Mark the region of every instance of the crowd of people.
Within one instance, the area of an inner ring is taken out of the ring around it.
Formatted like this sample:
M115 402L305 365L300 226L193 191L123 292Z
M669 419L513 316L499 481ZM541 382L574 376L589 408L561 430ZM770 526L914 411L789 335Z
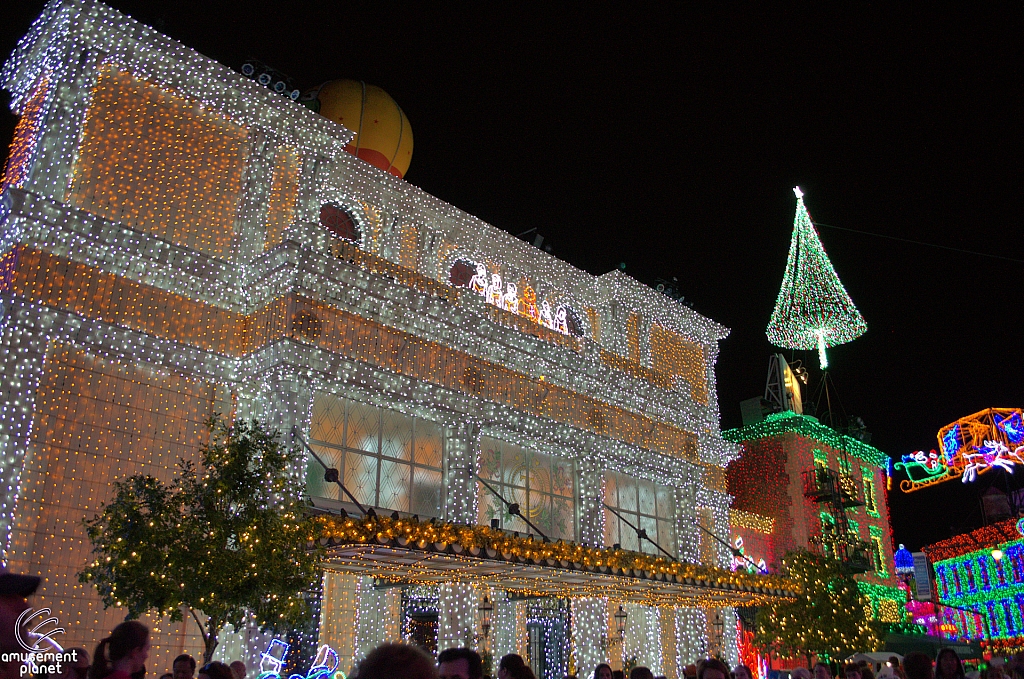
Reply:
M120 624L96 646L91 656L84 647L67 649L61 653L62 664L58 672L42 676L35 672L26 672L23 641L17 630L20 615L29 608L27 598L34 593L40 582L38 577L10 573L0 565L0 679L24 679L35 676L39 679L144 679L151 646L149 629L140 621L127 621ZM984 670L967 673L961 660L953 649L945 648L939 652L934 662L925 653L911 652L901 661L893 655L876 675L871 665L865 662L843 665L837 678L828 664L820 662L809 669L801 667L789 671L790 679L1024 679L1024 653L1016 654L1006 665L991 661ZM362 659L348 676L353 679L484 679L484 664L480 654L469 648L451 648L441 651L435 659L420 647L405 643L389 642L376 647ZM742 664L731 669L719 659L708 658L685 668L685 679L754 679L751 670ZM246 679L247 669L243 662L235 661L229 664L213 661L198 668L198 679ZM496 668L496 679L537 679L529 666L518 654L509 654L500 658ZM191 655L183 654L173 660L171 671L160 675L160 679L196 679L197 663ZM625 673L601 662L592 670L582 670L577 679L626 679ZM649 668L640 666L629 670L628 679L658 679Z

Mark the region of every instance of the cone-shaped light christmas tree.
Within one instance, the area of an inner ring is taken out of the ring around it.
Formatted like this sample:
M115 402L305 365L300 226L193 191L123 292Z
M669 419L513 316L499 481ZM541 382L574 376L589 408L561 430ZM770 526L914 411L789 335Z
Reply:
M863 334L867 329L866 323L843 286L826 254L803 201L803 194L798 187L793 189L797 197L796 215L787 264L780 292L767 331L768 341L779 347L807 350L817 349L822 369L828 366L826 348L849 342Z

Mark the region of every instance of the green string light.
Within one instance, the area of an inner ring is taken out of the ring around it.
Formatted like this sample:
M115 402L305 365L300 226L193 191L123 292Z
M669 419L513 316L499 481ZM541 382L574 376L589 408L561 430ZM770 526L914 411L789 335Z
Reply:
M849 342L863 334L867 329L866 323L839 279L822 245L803 200L803 194L798 187L793 189L797 197L797 207L787 265L779 295L767 331L768 340L778 347L818 351L821 368L828 368L826 348Z

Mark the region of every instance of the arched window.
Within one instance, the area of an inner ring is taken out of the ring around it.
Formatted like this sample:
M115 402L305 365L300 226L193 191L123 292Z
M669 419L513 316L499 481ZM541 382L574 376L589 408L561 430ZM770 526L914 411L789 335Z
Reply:
M361 234L358 225L349 213L340 207L330 203L323 203L320 209L320 223L334 236L358 244L361 240Z
M458 260L452 266L450 270L449 281L452 286L457 287L469 287L471 279L476 273L476 265L466 260Z

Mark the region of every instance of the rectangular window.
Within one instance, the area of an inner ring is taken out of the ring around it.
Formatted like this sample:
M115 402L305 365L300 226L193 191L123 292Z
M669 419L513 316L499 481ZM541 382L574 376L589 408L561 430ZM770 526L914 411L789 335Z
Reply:
M650 538L671 554L677 554L674 526L674 492L671 488L616 473L607 473L605 488L605 504L615 509L621 517L605 508L605 545L619 544L625 549L654 554L662 554L650 541L639 539L636 530L628 524L643 529Z
M310 445L327 464L340 470L342 483L363 505L415 514L421 517L440 517L442 497L442 437L440 427L431 421L320 392L314 400L310 431ZM337 485L323 481L323 469L311 458L307 468L307 488L311 496L343 501L350 501Z
M879 516L876 497L876 492L874 480L874 471L867 468L862 468L862 473L864 493L865 509L869 515L877 517Z
M521 512L550 539L576 540L575 467L573 461L532 451L489 437L483 437L481 441L480 475L506 502L518 504ZM505 503L483 484L478 482L479 502L478 522L485 525L497 518L502 529L528 533L534 532L520 517L511 515Z
M881 529L875 526L869 526L870 542L871 549L875 563L875 571L881 577L886 577L887 573L887 568L883 538Z

